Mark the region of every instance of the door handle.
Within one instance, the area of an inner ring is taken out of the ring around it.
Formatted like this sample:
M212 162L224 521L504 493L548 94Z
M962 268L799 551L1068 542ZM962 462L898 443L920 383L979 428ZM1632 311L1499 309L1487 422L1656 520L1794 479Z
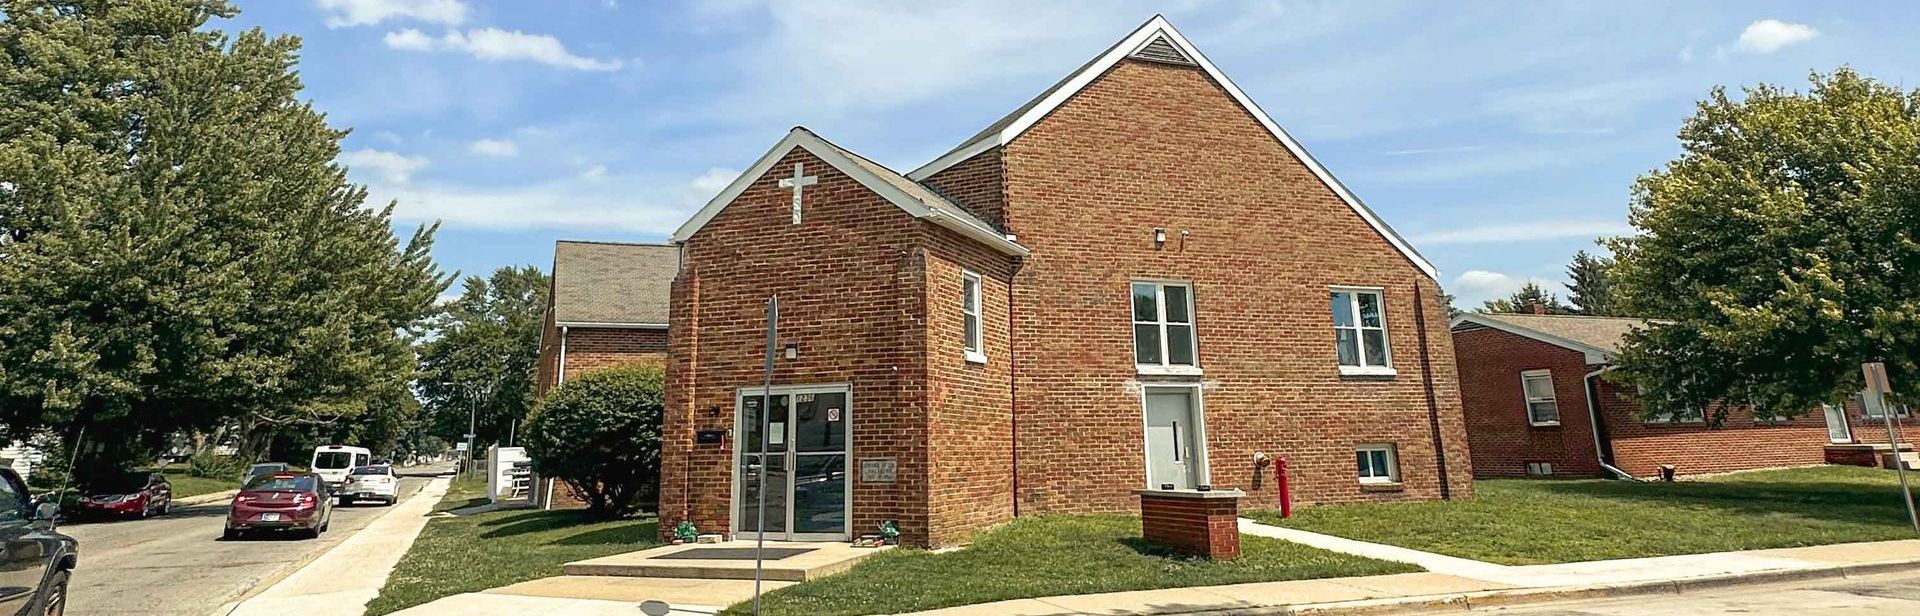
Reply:
M1177 463L1182 460L1181 448L1182 442L1180 438L1179 423L1175 421L1172 422L1173 450L1173 461Z

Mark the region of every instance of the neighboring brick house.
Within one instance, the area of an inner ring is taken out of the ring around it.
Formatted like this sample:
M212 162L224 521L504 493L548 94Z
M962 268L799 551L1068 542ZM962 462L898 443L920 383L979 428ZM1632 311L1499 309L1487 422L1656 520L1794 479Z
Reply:
M1680 475L1835 462L1872 464L1874 449L1886 450L1886 433L1882 420L1864 415L1858 396L1841 407L1825 407L1789 420L1756 417L1748 405L1733 406L1721 426L1708 426L1704 412L1652 421L1641 418L1639 404L1600 374L1610 366L1625 334L1648 323L1644 319L1520 314L1467 314L1454 318L1452 330L1473 467L1477 477L1570 476L1615 476L1603 464L1635 477L1658 476L1661 465L1672 465ZM1912 443L1920 434L1920 427L1903 427L1901 442Z
M1135 510L1135 489L1164 485L1246 489L1249 508L1277 506L1273 467L1256 463L1259 454L1289 459L1293 498L1304 504L1469 497L1473 488L1445 307L1433 267L1325 170L1162 18L1155 18L1036 98L934 162L904 176L796 127L673 235L684 259L673 289L661 507L662 532L688 518L704 531L752 535L758 529L751 498L769 467L767 538L842 540L895 520L910 544L949 545L1021 514ZM777 294L781 314L771 401L761 400L766 302ZM761 406L771 408L767 460L758 454Z
M573 241L558 241L556 245L536 385L539 394L573 376L602 367L635 362L666 363L667 327L671 284L678 268L678 249L672 245Z

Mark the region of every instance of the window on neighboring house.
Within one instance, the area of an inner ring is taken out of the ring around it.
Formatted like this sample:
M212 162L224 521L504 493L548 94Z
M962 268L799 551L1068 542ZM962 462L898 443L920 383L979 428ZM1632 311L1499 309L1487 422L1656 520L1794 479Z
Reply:
M964 347L966 358L970 362L982 363L986 361L983 342L982 297L982 278L973 272L963 272L962 306L964 326Z
M1552 377L1550 370L1527 370L1521 373L1527 415L1530 424L1536 426L1548 426L1559 425L1560 421Z
M1705 409L1691 409L1691 410L1658 415L1650 414L1645 417L1645 423L1705 423Z
M1867 403L1865 391L1863 391L1854 395L1854 400L1862 410L1862 417L1870 419L1883 419L1884 415ZM1896 409L1894 417L1901 418L1910 417L1910 410L1907 406L1883 399L1883 405Z
M1357 447L1356 453L1359 481L1363 483L1397 483L1399 479L1394 445L1389 444L1370 444Z
M1191 286L1181 283L1153 282L1134 282L1131 286L1134 344L1134 352L1137 366L1143 371L1165 371L1172 372L1189 371L1197 367L1197 350L1194 328Z
M1390 352L1384 320L1383 295L1381 290L1337 288L1331 291L1331 310L1335 328L1338 363L1342 374L1394 374L1390 362Z
M1553 465L1549 462L1526 462L1526 474L1530 476L1553 476Z

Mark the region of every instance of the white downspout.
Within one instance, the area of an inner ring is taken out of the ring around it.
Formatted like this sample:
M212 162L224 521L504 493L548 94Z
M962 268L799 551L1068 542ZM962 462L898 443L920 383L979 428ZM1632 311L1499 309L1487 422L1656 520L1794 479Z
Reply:
M559 345L556 386L564 383L565 378L567 338L569 328L563 325L560 329L561 336Z
M1614 368L1610 366L1586 374L1583 378L1583 392L1585 396L1591 424L1591 433L1595 447L1596 459L1597 464L1605 471L1610 472L1620 479L1637 480L1634 476L1607 463L1604 458L1604 451L1601 444L1598 415L1600 411L1594 399L1595 388L1592 382L1593 378Z

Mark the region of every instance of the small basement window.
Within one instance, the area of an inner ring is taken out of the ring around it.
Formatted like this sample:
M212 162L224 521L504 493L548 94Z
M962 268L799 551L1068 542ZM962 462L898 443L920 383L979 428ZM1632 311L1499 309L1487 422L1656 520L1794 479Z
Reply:
M1531 476L1543 477L1553 475L1553 465L1549 462L1526 462L1526 475Z
M1359 481L1363 483L1395 483L1399 481L1395 448L1390 444L1370 444L1356 447L1356 456Z

